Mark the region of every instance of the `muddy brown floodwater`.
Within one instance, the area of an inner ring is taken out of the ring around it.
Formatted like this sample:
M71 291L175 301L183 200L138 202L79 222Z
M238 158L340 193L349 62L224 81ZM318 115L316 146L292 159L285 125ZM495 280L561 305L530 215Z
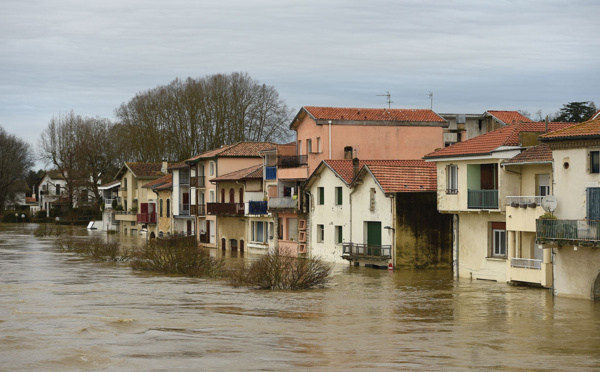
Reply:
M412 370L420 371L443 370L558 371L591 371L600 369L600 303L554 297L547 290L512 286L502 283L463 280L455 281L449 271L433 270L391 272L343 265L335 267L333 280L327 288L300 292L275 292L233 288L220 281L170 277L133 271L124 264L101 263L54 250L51 238L36 238L31 234L36 225L5 225L0 225L0 371L64 371L87 370L126 371L256 371L329 370L333 371ZM78 228L77 235L104 235ZM228 260L253 259L249 257L229 257Z

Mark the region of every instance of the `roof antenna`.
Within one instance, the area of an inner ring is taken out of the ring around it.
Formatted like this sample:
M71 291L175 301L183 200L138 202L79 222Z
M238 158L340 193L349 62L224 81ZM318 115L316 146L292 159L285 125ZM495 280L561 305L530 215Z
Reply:
M432 111L433 109L433 91L429 91L428 96L429 94L430 101L430 105Z
M388 109L391 109L391 103L394 103L391 100L391 95L388 90L387 92L386 90L386 94L382 95L376 95L379 96L383 96L387 97L386 101L388 104Z

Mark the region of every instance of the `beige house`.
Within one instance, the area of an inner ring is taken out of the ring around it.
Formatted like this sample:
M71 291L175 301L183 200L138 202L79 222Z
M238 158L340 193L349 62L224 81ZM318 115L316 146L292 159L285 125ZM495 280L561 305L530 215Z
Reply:
M120 180L121 205L123 210L116 212L115 217L118 222L119 220L120 233L124 235L135 235L141 232L150 232L155 230L156 221L157 201L156 196L150 188L143 188L144 185L166 175L168 166L167 162L157 163L148 163L132 162L125 163L114 179Z
M534 196L533 191L522 189L521 174L501 164L518 155L526 148L537 145L537 137L545 132L560 129L570 125L569 123L550 123L547 129L545 123L536 123L528 122L508 125L463 142L427 154L423 159L435 162L437 166L437 207L440 212L454 214L454 241L453 266L456 277L501 281L510 281L512 273L509 267L512 257L509 252L509 243L511 248L519 241L519 255L530 257L536 254L523 248L523 244L530 244L531 235L522 234L522 241L516 235L518 231L530 232L531 227L510 223L512 230L507 230L507 214L513 216L516 212L512 210L507 211L507 202L518 196ZM532 211L534 220L537 212ZM518 217L525 219L530 217Z
M537 242L543 250L554 256L554 291L556 295L600 300L600 118L592 120L540 136L540 140L551 148L554 166L553 189L557 201L554 213L558 220L537 220Z
M142 188L150 190L156 195L156 224L149 225L148 237L152 239L156 237L167 237L179 232L174 222L173 205L173 174L170 173L156 180L150 182L144 185Z

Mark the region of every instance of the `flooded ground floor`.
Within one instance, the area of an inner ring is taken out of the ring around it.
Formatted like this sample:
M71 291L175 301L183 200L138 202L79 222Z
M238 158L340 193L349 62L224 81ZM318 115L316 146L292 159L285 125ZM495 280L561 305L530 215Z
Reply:
M335 266L333 279L327 288L301 292L259 291L230 287L226 282L155 275L133 271L125 264L99 263L53 249L53 238L35 238L32 233L35 225L5 225L0 226L0 371L63 371L76 370L139 371L188 370L220 371L359 370L490 370L513 371L597 370L600 363L600 303L556 297L547 290L474 280L454 280L450 271L428 270L389 271L342 265ZM102 234L81 229L76 234L92 236ZM226 260L247 260L253 257L233 256Z

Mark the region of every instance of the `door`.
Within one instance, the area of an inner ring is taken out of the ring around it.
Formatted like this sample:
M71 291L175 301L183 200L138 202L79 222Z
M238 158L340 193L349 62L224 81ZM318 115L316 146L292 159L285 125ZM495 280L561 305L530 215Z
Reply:
M480 168L481 172L481 190L493 190L497 189L497 169L495 164L482 164Z
M244 252L244 240L240 240L240 252Z
M191 235L192 231L192 221L188 220L187 223L187 234L190 235Z
M236 239L232 239L230 240L231 250L232 252L237 251L238 245L237 246L237 241Z
M190 199L190 194L188 193L183 193L182 196L183 207L183 211L189 211Z
M221 248L223 251L226 250L226 240L227 239L223 238L221 240Z
M367 255L377 256L381 256L381 222L367 222Z
M235 192L233 188L231 188L229 192L229 203L235 203Z

